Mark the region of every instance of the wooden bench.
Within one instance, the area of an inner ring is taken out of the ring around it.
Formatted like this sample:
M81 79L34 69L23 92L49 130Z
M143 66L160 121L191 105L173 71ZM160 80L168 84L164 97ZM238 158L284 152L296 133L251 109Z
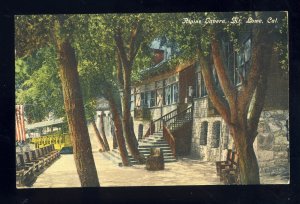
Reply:
M54 144L50 144L48 147L48 148L52 155L53 154L55 157L56 158L60 157L60 152L56 150L55 151Z
M44 168L44 162L43 158L38 158L37 153L37 151L36 150L32 150L30 151L31 161L32 161L37 163L38 165L38 169L40 170Z
M231 166L222 170L221 175L224 181L224 184L228 185L235 184L240 184L240 176L239 169L238 158L238 154L235 153L234 156L234 160Z
M39 159L43 160L44 166L44 167L50 165L50 161L49 158L47 158L44 154L44 150L43 152L42 148L38 148L40 149L36 149L36 152Z
M223 167L227 165L231 165L231 164L233 161L233 153L231 149L228 149L227 152L226 160L224 161L217 161L216 164L217 175L220 176L221 169L225 168Z
M53 162L55 158L54 154L51 154L51 152L49 152L47 146L46 146L42 148L41 147L44 157L47 158L49 164Z
M33 160L31 152L25 152L24 155L24 160L26 165L29 165L34 167L34 169L36 172L39 171L39 161L35 161Z
M24 159L24 155L20 153L16 155L16 179L17 185L23 185L21 184L29 185L33 181L35 177L34 172L34 165L32 164L26 164Z

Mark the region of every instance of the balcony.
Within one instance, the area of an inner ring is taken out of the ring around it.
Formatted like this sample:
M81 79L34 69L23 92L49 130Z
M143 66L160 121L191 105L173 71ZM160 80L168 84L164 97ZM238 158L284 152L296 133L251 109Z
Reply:
M151 114L150 109L145 107L141 108L142 107L136 107L138 108L134 108L134 116L135 120L151 120Z

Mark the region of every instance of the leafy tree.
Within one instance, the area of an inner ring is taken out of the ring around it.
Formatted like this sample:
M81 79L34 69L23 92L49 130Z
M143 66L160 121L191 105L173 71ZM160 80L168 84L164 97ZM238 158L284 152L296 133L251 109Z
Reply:
M145 163L145 158L139 152L137 145L137 141L134 135L133 126L131 122L130 105L131 86L132 80L132 74L141 67L137 66L134 66L135 61L144 62L150 59L141 54L141 47L149 46L150 42L160 33L158 19L163 15L153 14L120 14L118 15L105 16L105 29L109 37L108 40L116 45L117 54L116 59L117 65L116 69L118 84L122 92L121 102L122 100L122 116L123 132L130 152L135 159L141 163ZM143 68L145 68L145 64L143 64Z
M58 69L64 96L64 105L67 117L74 153L75 161L81 184L83 187L88 186L99 186L99 182L90 144L86 122L78 73L76 55L71 43L74 35L74 25L79 23L77 16L55 15L33 15L31 16L16 16L15 22L16 34L16 56L19 57L29 55L34 51L40 48L48 46L54 46L56 50Z
M85 21L84 26L85 24L84 30L77 35L75 47L79 57L79 67L81 79L84 89L83 91L86 99L92 100L96 100L97 98L104 97L109 103L113 121L114 121L115 131L116 138L123 165L128 167L129 163L127 157L128 155L122 130L122 124L120 119L121 115L121 109L119 99L119 92L117 86L115 69L116 65L115 60L115 47L107 41L108 36L104 31L104 20L102 15L84 15ZM106 135L103 129L102 130L102 135Z
M16 103L25 105L25 110L28 122L29 123L38 122L42 120L46 117L51 113L57 117L62 117L66 114L63 109L63 96L58 74L55 53L54 47L47 47L37 50L39 51L34 52L32 56L25 57L16 60L16 75L15 79L16 83Z

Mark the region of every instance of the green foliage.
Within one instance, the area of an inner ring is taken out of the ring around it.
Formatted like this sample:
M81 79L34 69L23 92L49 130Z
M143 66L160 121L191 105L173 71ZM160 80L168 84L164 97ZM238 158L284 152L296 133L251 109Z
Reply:
M16 104L25 104L26 116L33 122L37 122L43 120L51 111L55 116L60 117L64 115L63 106L63 99L62 90L59 79L57 68L55 51L53 47L47 47L40 49L32 55L28 57L21 59L16 59Z
M15 41L16 57L20 57L31 54L31 53L44 46L49 44L51 41L51 29L53 22L53 15L21 15L23 16L17 15L15 18Z
M172 69L180 63L197 59L196 50L200 46L207 56L210 51L210 38L213 31L217 37L226 38L234 43L238 49L238 38L237 34L252 29L253 24L237 23L216 24L212 23L203 23L209 19L224 19L229 23L233 17L244 22L250 17L254 18L258 17L265 18L271 16L278 18L278 24L267 25L276 37L276 48L280 56L280 63L284 70L288 71L287 32L287 15L283 12L272 12L262 13L246 12L224 13L174 13L106 14L54 15L31 15L15 17L16 37L16 95L18 103L35 104L35 108L40 113L36 120L43 118L49 110L60 116L62 112L62 94L57 71L57 63L55 46L53 39L56 35L62 38L67 37L75 48L83 94L87 107L93 105L96 98L105 96L105 91L110 90L119 98L116 70L117 66L116 55L116 45L113 37L116 32L121 32L125 48L128 52L130 41L131 29L136 23L140 25L137 37L137 41L140 45L133 64L132 81L141 81L145 77ZM146 75L144 70L151 66L153 51L148 47L155 37L165 36L179 48L179 54L166 63L152 70ZM202 23L183 23L185 18L196 21L202 21ZM57 29L57 22L63 22L61 29Z

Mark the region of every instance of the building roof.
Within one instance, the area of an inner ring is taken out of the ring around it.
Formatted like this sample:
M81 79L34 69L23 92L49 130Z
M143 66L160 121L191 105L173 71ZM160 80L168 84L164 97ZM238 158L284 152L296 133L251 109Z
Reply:
M59 118L59 119L50 120L48 121L44 121L32 124L28 124L26 128L28 130L39 128L43 127L50 126L63 123L65 122L63 118Z

